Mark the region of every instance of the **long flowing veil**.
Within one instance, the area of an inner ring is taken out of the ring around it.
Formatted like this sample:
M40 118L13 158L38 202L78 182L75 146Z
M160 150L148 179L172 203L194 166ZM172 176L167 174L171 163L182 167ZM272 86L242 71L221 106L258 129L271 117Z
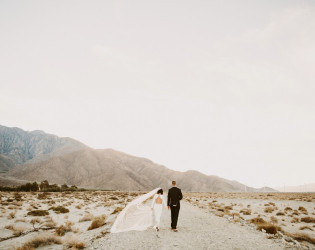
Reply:
M143 205L143 202L155 194L160 188L157 188L145 194L138 197L132 201L120 212L115 221L110 231L112 233L124 232L132 230L142 231L147 229L148 227L152 225L152 211L150 207Z

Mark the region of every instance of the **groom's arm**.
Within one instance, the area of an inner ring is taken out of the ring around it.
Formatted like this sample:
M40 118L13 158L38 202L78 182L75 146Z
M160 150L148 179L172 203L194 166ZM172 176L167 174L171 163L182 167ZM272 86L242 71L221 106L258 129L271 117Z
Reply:
M182 189L179 189L180 193L179 191L179 200L182 200L183 196L181 190Z
M168 208L170 208L170 203L171 199L170 194L170 190L168 190L168 194L167 203Z

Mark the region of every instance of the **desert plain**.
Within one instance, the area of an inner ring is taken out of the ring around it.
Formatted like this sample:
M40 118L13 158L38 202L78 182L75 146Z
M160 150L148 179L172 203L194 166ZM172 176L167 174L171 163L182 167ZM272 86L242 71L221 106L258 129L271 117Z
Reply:
M17 249L21 250L38 249L315 249L315 193L185 193L181 206L177 233L170 231L170 212L164 208L161 221L161 230L157 232L151 228L141 232L135 231L114 234L110 234L110 229L120 211L131 201L144 192L100 191L67 192L0 192L0 249ZM146 202L149 206L151 200Z

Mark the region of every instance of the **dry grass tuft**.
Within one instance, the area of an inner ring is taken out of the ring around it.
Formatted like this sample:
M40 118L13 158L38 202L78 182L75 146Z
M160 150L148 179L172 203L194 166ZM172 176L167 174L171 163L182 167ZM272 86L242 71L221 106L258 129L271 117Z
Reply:
M278 216L284 216L286 214L284 212L280 211L275 214Z
M291 223L299 223L299 218L295 217L293 217L291 221Z
M72 231L72 227L73 223L69 221L68 221L64 224L66 225L62 225L58 227L55 231L55 233L59 236L64 236L67 232L71 232Z
M102 216L98 216L94 218L91 224L88 229L89 230L90 230L101 227L102 226L105 224L106 216L107 215L100 215Z
M259 217L255 217L257 218L253 218L249 220L249 222L257 225L260 224L266 223L266 222L263 218Z
M278 223L278 219L276 217L272 216L270 218L271 222L275 224Z
M274 207L269 207L271 206L267 207L264 209L265 214L266 213L271 213L275 210Z
M298 229L302 230L306 230L305 229L312 231L314 230L308 226L302 226Z
M28 211L27 215L34 216L44 216L49 215L49 212L46 210L33 210L29 212Z
M303 217L302 219L301 217L301 222L311 223L315 223L315 218L309 217Z
M291 233L285 232L286 235L298 241L305 241L310 243L315 244L315 238L312 237L304 233Z
M286 207L284 210L285 212L294 210L290 207Z
M282 229L278 226L273 224L274 223L266 222L263 218L259 217L255 217L257 218L252 218L249 222L254 224L257 225L257 229L261 231L263 229L269 234L275 234Z
M79 222L92 221L94 217L92 214L88 213L86 213L79 221Z
M306 215L308 214L307 209L301 206L297 209L300 211L300 212Z
M68 213L69 211L70 210L62 206L56 206L58 207L53 207L49 208L49 210L53 210L54 212L58 214L63 213Z
M52 235L46 234L41 234L39 235L27 242L21 247L20 247L15 250L28 250L37 248L43 246L55 244L60 244L62 243L60 239L57 237Z
M73 250L80 249L84 249L86 245L84 242L79 242L79 239L76 237L72 235L70 236L71 235L67 236L66 235L64 246L66 246L68 248L75 249Z
M265 233L271 234L275 234L282 229L281 228L281 227L275 225L269 222L265 222L265 223L258 224L258 228L256 229L261 230L263 229L267 232Z
M17 211L16 210L12 212L8 215L8 217L6 218L10 219L14 219L16 216Z
M240 210L240 214L241 213L244 215L251 215L251 210L249 209L244 209Z
M121 207L116 207L112 213L110 214L115 214L123 210L123 208Z

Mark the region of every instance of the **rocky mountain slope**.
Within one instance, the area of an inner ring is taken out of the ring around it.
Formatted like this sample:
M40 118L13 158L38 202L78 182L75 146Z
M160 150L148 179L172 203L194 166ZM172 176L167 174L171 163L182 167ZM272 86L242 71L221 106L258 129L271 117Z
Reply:
M0 173L4 173L7 172L7 171L15 166L14 162L8 157L4 155L0 154Z
M82 149L88 147L80 142L70 138L61 138L57 136L49 134L43 132L38 130L29 132L23 130L19 128L13 128L2 126L0 124L0 154L4 155L11 159L15 164L22 164L26 162L33 161L33 162L47 159L53 156L61 155L67 153Z
M52 183L74 185L85 188L116 190L150 190L160 186L163 188L168 188L172 179L177 180L179 186L185 191L239 192L243 192L245 188L244 185L235 181L231 181L215 176L208 176L197 171L180 172L171 170L163 166L156 164L149 160L144 158L136 157L110 149L101 150L89 149L85 149L64 155L54 157L42 162L32 163L17 167L9 172L10 176L19 179L23 179L31 181L41 181L46 179ZM257 189L246 187L248 192L260 191Z

